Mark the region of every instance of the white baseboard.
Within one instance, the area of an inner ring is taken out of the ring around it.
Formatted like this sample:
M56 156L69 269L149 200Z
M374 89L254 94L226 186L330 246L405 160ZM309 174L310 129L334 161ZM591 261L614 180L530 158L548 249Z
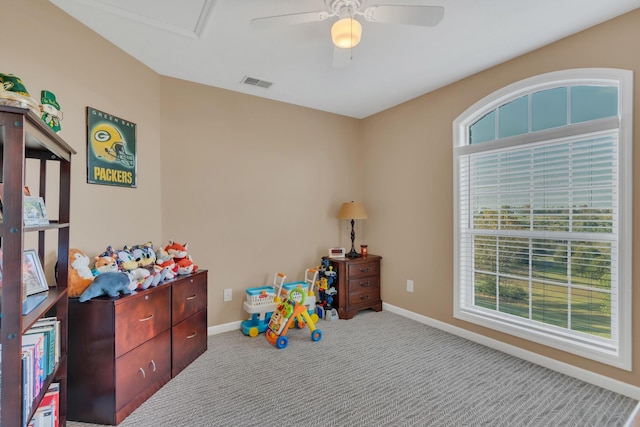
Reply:
M232 322L224 324L219 325L211 326L208 327L208 335L213 335L231 331L236 330L240 330L241 322L243 321L234 321L236 322Z
M640 387L617 380L535 353L452 325L383 302L383 310L388 311L461 337L503 352L519 358L598 386L640 401ZM636 407L636 412L640 410Z

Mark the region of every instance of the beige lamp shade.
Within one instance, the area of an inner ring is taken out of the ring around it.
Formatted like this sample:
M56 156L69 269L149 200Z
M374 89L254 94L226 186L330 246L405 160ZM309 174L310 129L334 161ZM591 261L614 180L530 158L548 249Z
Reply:
M354 219L368 219L367 214L364 207L362 203L352 201L343 203L338 214L337 219L347 219L349 220Z
M331 32L332 40L335 46L346 49L354 47L360 43L362 32L362 26L357 20L348 17L339 20L332 25Z

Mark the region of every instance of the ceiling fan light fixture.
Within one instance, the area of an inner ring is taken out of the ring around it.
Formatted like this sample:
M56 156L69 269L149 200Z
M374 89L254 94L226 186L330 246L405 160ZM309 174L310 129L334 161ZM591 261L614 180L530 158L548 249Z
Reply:
M361 39L362 33L362 26L357 20L350 17L343 18L334 23L331 28L331 35L334 45L339 48L352 48L358 45Z

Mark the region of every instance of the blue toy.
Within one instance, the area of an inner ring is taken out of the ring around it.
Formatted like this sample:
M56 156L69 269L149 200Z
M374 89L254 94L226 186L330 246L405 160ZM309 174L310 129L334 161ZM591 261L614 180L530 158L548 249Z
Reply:
M122 272L106 272L95 277L95 278L89 286L79 297L79 302L84 302L95 297L106 295L112 297L117 297L121 293L125 295L131 294L133 292L130 288L132 282L129 274Z

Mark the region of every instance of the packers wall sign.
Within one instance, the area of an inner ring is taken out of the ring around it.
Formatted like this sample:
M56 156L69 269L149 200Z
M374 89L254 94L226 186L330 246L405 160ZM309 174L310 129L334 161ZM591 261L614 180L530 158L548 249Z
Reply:
M127 187L136 187L137 183L136 140L136 124L87 106L87 122L88 126L87 145L87 183Z

